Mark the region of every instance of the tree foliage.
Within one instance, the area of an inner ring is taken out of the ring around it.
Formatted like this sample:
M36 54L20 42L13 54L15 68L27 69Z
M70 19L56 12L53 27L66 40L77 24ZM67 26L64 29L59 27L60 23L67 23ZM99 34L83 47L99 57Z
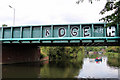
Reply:
M79 0L75 3L80 4L78 3L85 1L83 0ZM93 2L93 0L87 0L92 4ZM101 1L99 0L94 0L97 1Z
M107 12L113 11L112 14L106 16L99 20L104 20L104 22L108 23L107 26L115 25L116 24L120 24L120 1L114 1L116 0L112 1L108 1L105 6L104 9L99 13L103 15L104 14Z
M106 4L105 5L104 9L101 10L100 13L102 15L106 13L106 12L110 12L113 11L111 14L104 17L98 20L102 21L100 20L102 20L107 23L107 26L115 25L116 24L120 24L120 0L115 1L117 0L107 0ZM78 3L85 1L83 0L79 0L75 3L80 4ZM93 0L88 0L92 5L93 1ZM101 1L99 0L94 0L95 1Z
M7 27L7 24L2 24L2 27Z
M44 53L46 53L49 57L49 59L55 61L56 60L60 60L58 61L63 60L63 61L66 60L75 59L79 57L79 58L83 59L80 57L83 57L84 53L84 47L70 47L58 46L54 47L50 46L52 47L41 47L41 51Z
M105 49L105 46L99 46L95 47L91 46L92 47L87 47L85 48L87 52L88 51L96 51L97 52L103 50L101 49Z
M113 52L120 53L120 46L108 46L106 50L108 52Z

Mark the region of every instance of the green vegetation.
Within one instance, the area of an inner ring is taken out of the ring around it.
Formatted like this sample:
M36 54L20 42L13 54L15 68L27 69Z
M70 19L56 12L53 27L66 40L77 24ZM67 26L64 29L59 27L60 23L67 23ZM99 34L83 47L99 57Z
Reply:
M87 52L91 51L94 52L102 51L100 50L104 49L103 55L96 54L86 55L84 56L86 57L93 58L100 57L104 55L108 57L107 64L112 67L120 67L120 62L119 64L120 58L120 46L105 46L101 47L103 46L97 47L99 46L95 47L91 47L93 46L89 47L85 47L85 51Z
M106 50L106 52L111 52L120 53L120 46L108 46Z
M41 55L44 57L49 56L49 60L52 61L64 61L68 62L67 61L73 64L77 62L79 63L77 64L82 64L82 61L84 57L94 58L103 56L104 55L108 57L108 62L107 60L108 65L116 67L120 67L120 62L119 64L120 56L120 47L118 46L99 46L95 47L97 46L83 47L63 47L58 46L54 47L41 47ZM100 55L98 54L93 54L89 55L85 54L84 56L84 53L89 52L91 51L94 52L102 52L104 53Z
M2 23L2 27L7 27L9 25L3 24Z
M107 62L109 66L120 67L120 62L119 64L120 58L120 47L118 46L109 46L108 48L107 46L106 53L104 55L108 56L108 61Z
M40 50L41 54L40 52L40 59L48 56L49 54L48 55L49 49L49 47L40 47L41 52Z
M85 47L85 50L88 51L102 51L100 50L107 48L105 46L101 46L93 47L95 46L91 46L89 47Z
M110 1L112 0L108 0L107 3L106 2L104 9L99 13L103 15L104 14L107 12L109 12L114 11L109 15L108 15L101 19L99 20L105 20L103 21L108 23L107 27L108 26L115 25L116 24L120 24L120 13L119 15L120 11L120 0L117 1L115 0Z
M103 55L95 54L93 55L85 55L85 57L92 58L101 57Z
M72 78L78 75L79 74L79 70L82 69L82 63L76 62L78 61L73 62L63 61L50 61L52 62L48 62L50 63L43 66L45 67L41 67L40 71L41 75L39 75L43 78Z
M120 62L119 64L120 57L120 53L110 52L108 52L104 54L108 56L108 61L107 62L109 66L120 67Z
M47 54L45 55L49 56L49 63L51 63L44 66L46 67L41 68L40 73L45 74L47 75L41 75L41 77L54 78L62 78L60 77L65 78L70 77L70 78L75 76L78 75L79 71L79 69L83 68L82 67L84 55L84 47L65 47L61 46L61 47L59 46L55 46L57 47L43 47L39 48L41 49L41 54ZM70 74L72 73L74 72L74 74ZM56 75L53 74L56 73ZM54 75L51 75L52 74Z
M45 58L43 57L47 57L47 55L43 53L40 54L40 59Z
M58 46L54 47L41 47L41 53L43 54L44 53L48 56L49 56L50 61L66 61L66 60L70 61L71 59L75 59L79 60L83 59L84 55L84 47L63 47Z

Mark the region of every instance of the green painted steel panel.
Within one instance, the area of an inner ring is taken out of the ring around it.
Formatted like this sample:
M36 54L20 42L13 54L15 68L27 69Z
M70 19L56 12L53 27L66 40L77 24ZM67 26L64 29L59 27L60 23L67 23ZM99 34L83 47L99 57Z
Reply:
M19 41L12 41L12 43L19 43Z
M20 38L20 27L16 27L14 28L13 29L13 38Z
M40 31L41 27L33 27L32 34L33 32L32 37L35 38L40 38L40 34L41 36Z
M65 37L61 38L14 38L10 39L8 38L4 39L0 39L1 42L1 40L6 41L10 41L8 40L16 41L20 41L18 40L25 41L38 41L42 40L43 41L56 40L61 40L59 41L64 40L119 40L120 38L120 37L73 37L75 38L69 37Z
M70 37L80 37L80 33L81 33L80 29L80 25L71 25L70 30ZM69 42L71 43L80 43L80 40L73 40L71 41Z
M40 43L40 41L32 41L32 43Z
M71 33L70 29L70 25L68 25L68 37L70 37L70 31Z
M4 41L1 43L10 43L10 41Z
M91 28L92 30L92 25L83 25L82 28L82 33L81 31L82 37L91 37L92 36L91 31L92 31ZM93 42L90 40L84 40L81 42Z
M7 38L11 38L11 28L4 28L4 33L3 31L4 36L2 37Z
M117 27L115 26L110 26L112 27L107 27L106 32L106 36L108 37L112 36L113 37L117 36Z
M71 43L80 43L80 40L73 40L71 41L69 42Z
M94 37L103 37L104 35L103 36L103 31L104 27L102 26L95 26L94 29Z
M24 28L23 29L23 35L22 33L23 38L30 38L30 27L26 27Z
M104 25L104 29L103 34L105 38L106 36L106 27L105 29L106 25L105 23Z
M30 43L30 41L22 41L22 43Z
M119 33L120 29L119 31L120 28L118 23L117 25L117 36L120 36Z
M91 25L83 25L82 28L82 33L81 31L82 37L91 37Z
M68 43L68 41L53 41L53 43Z
M51 26L41 26L43 27L42 30L42 37L45 38L50 38L51 36Z
M104 42L104 40L94 40L94 42Z
M2 28L0 28L0 38L2 38Z
M51 41L42 41L42 43L51 43Z
M82 40L82 42L92 42L92 40Z
M22 38L22 36L23 32L22 34L23 29L24 28L20 27L20 38Z
M96 36L94 34L94 25L92 23L91 35L92 37Z
M61 26L54 26L54 31L53 31L54 33L54 37L60 37L58 38L64 37L68 37L68 26L62 25L64 26L59 25Z
M51 25L51 37L55 36L53 34L53 25Z
M71 33L70 37L80 37L80 27L75 25L76 26L71 26L70 29L70 35Z
M107 42L116 42L116 40L107 40Z
M19 41L22 41L22 43L41 43L42 40L42 43L69 43L67 42L74 43L80 43L80 39L83 43L86 42L105 42L105 40L108 42L118 42L118 39L120 39L119 35L118 37L119 32L117 32L119 28L119 26L117 25L111 27L105 28L103 27L107 24L101 23L103 24L99 24L95 23L96 24L68 24L62 25L64 24L58 25L45 25L31 26L33 25L29 26L18 26L11 28L13 27L6 27L0 28L0 39L2 36L3 35L3 37L0 41L4 41L4 43L11 43L9 42L15 43L19 43ZM2 32L3 30L3 33Z

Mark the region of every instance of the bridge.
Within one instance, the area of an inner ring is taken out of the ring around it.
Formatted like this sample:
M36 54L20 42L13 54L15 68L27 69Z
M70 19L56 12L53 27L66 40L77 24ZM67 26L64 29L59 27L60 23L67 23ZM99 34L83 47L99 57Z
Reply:
M62 45L79 45L88 46L88 45L92 46L97 45L97 46L101 45L105 46L106 45L120 45L119 42L120 37L119 36L119 26L117 23L116 25L105 28L106 24L104 23L95 23L93 24L69 24L51 25L41 25L33 26L35 25L29 26L25 26L7 27L1 27L0 30L0 42L1 40L3 44L35 44L40 46L45 45L53 45L57 46Z
M49 25L32 25L24 26L4 27L0 27L0 41L2 45L2 63L9 63L26 62L39 61L40 55L40 48L37 47L40 46L120 46L120 29L119 24L118 24L105 28L106 24L104 23L94 23L90 24L67 24Z

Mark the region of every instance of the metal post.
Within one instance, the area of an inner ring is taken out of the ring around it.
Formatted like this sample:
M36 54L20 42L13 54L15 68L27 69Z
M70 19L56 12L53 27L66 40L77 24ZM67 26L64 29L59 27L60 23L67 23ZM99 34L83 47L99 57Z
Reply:
M31 35L33 35L32 30L33 29L31 25L30 28L30 38L34 37Z
M106 22L104 25L104 34L103 34L105 38L106 36Z
M13 24L15 27L15 8L13 8L13 7L9 5L9 7L13 9L14 13L13 14Z
M13 21L13 25L15 26L15 8L13 8L14 10L14 14L13 15L14 17Z
M11 27L11 38L13 38L13 27Z
M70 37L70 31L71 33L70 29L70 25L68 25L68 37Z
M53 25L51 25L51 37L53 38L54 37L53 34Z
M82 25L80 23L80 37L82 37L82 29L81 31Z
M91 32L92 36L90 37L94 37L94 24L92 24L92 28Z

